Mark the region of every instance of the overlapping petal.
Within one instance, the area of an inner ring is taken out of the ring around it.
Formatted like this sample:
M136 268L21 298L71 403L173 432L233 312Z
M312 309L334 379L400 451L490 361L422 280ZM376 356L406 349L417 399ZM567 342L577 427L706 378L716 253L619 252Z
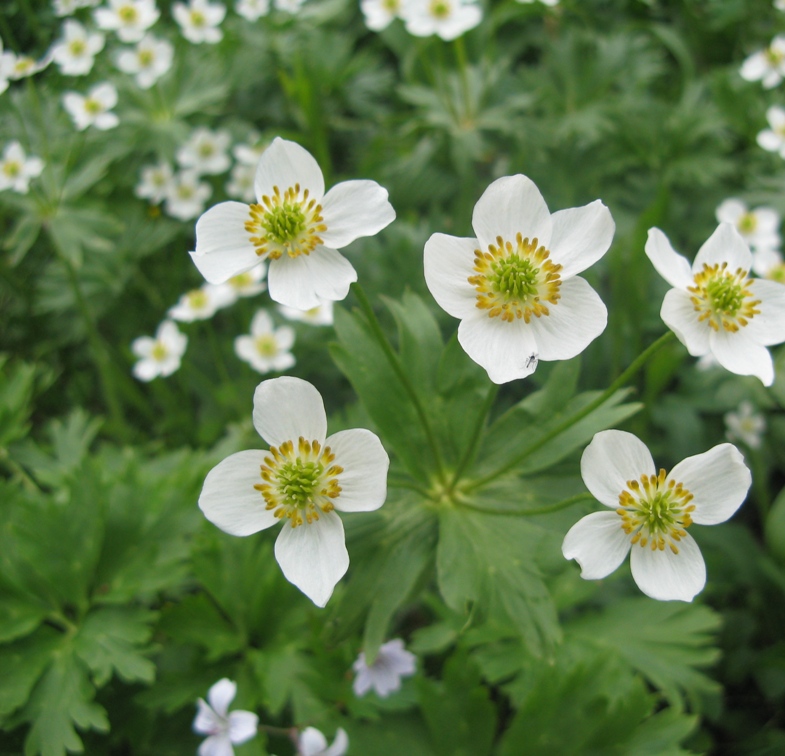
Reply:
M310 153L297 143L276 137L262 155L258 164L254 184L254 190L259 201L265 196L272 196L275 186L282 193L288 188L299 184L302 190L308 189L310 197L319 202L324 195L324 178L317 162Z
M600 511L585 516L569 529L563 541L562 550L565 559L575 559L581 567L581 576L585 579L601 579L608 576L620 566L630 550L630 537L622 530L620 517L614 512Z
M373 433L364 429L351 429L336 433L327 438L326 443L335 455L335 463L345 470L340 476L341 494L334 502L336 510L350 512L372 511L381 507L386 498L386 482L389 465L389 458L378 437Z
M339 249L362 237L374 235L383 229L395 219L395 212L388 200L388 191L374 181L368 180L353 180L340 183L330 189L322 200L323 216L327 230L320 234L326 248Z
M710 352L710 327L704 322L699 321L696 315L694 306L688 292L677 288L667 291L661 309L660 315L664 323L670 328L692 356L702 356Z
M692 269L686 258L676 252L671 245L666 235L659 228L651 228L648 232L648 236L645 248L645 252L659 274L674 288L685 290L694 283Z
M679 544L679 553L675 554L668 548L662 551L646 547L634 546L631 550L631 567L633 578L642 592L653 599L666 601L673 600L690 601L704 588L706 581L706 568L702 555L694 539L688 533Z
M615 232L615 224L608 208L599 199L585 206L557 211L551 216L552 224L552 232L549 247L553 261L562 265L561 274L563 278L569 278L581 272L595 263L606 253L610 246Z
M196 251L190 253L195 264L207 281L214 284L222 283L234 276L249 270L259 265L260 260L244 226L250 217L248 205L232 201L227 201L212 207L199 218L196 225Z
M474 274L474 252L478 246L478 239L454 237L436 232L427 240L424 251L424 273L427 286L439 305L452 316L458 318L466 318L476 313L476 290L468 282L468 278Z
M317 389L309 383L297 378L285 376L261 382L254 393L253 423L258 433L271 445L278 446L287 441L296 442L301 436L310 442L316 440L321 444L325 440L327 428L326 415L322 398Z
M710 266L726 263L730 270L742 269L744 271L749 271L752 265L752 258L749 248L735 227L729 223L720 223L717 228L698 251L693 266L693 271L698 272L706 265Z
M336 301L344 299L348 293L351 283L357 280L357 274L351 263L336 250L320 246L310 254L291 258L287 256L271 261L268 273L268 285L271 298L278 303L304 311L318 306L322 300Z
M730 332L723 330L717 332L711 331L709 335L711 351L724 368L738 375L753 375L759 378L765 386L771 386L774 380L774 367L771 355L765 347L748 338L743 329L736 332Z

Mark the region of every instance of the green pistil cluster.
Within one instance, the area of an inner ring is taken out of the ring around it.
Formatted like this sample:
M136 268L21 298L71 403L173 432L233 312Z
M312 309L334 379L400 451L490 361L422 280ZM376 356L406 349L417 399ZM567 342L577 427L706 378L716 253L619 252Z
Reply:
M530 260L521 257L514 253L509 257L500 259L494 262L491 267L491 273L487 279L493 291L505 297L509 300L523 300L538 293L538 277L541 270L534 266Z
M104 109L101 103L97 100L93 98L87 98L84 103L84 107L87 112L93 115L100 114Z
M432 0L430 7L431 13L436 19L443 19L448 17L450 13L450 8L449 3L444 0Z
M17 161L12 160L7 162L3 165L3 171L6 176L11 177L15 177L19 175L21 171L21 164Z
M265 334L255 338L255 346L260 355L267 357L272 357L276 355L278 351L278 346L274 334Z
M163 360L167 357L169 352L167 348L164 344L159 341L157 341L152 348L151 355L153 359L159 362Z
M743 214L737 223L737 227L742 234L749 234L754 232L757 227L757 219L753 212L748 212Z
M121 7L118 11L118 15L121 20L125 23L134 23L137 19L137 11L135 7L131 5L126 5Z
M201 290L197 289L188 293L187 298L190 307L195 310L203 309L208 303L207 295Z
M715 312L732 317L736 316L741 308L744 300L744 292L742 287L736 278L727 276L716 277L706 285L706 290L708 297Z
M302 509L313 505L314 492L324 471L322 465L317 462L305 462L299 458L282 465L277 472L277 484L279 493L283 499L284 506Z
M284 203L268 210L261 222L261 226L266 232L269 240L278 244L283 244L294 241L306 231L306 217L300 205L292 203Z
M84 41L80 39L76 39L71 41L69 45L69 49L72 55L77 56L82 55L86 49L86 45Z

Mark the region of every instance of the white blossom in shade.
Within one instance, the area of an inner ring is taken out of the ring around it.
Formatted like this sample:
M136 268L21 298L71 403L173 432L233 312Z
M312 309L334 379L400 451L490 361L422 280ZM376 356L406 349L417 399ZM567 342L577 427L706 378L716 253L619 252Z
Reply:
M596 434L581 458L581 472L585 485L596 499L611 510L592 513L582 518L567 532L562 547L565 558L576 560L582 568L581 577L592 580L604 578L617 569L630 551L633 578L642 592L654 599L690 601L703 589L706 579L705 564L696 542L687 531L692 524L711 525L728 520L744 501L751 483L751 474L740 451L728 443L718 445L706 452L683 460L668 473L663 469L657 471L648 448L633 434L609 429Z
M243 335L236 338L234 342L235 352L240 359L248 363L253 369L262 374L270 372L282 372L294 366L296 361L290 350L294 346L295 336L294 330L290 327L285 325L275 330L272 319L266 310L258 310L251 323L250 335Z
M86 96L73 92L66 92L63 96L63 105L68 112L78 130L82 131L93 125L98 130L106 130L116 127L119 123L119 118L112 110L118 102L117 89L110 83L102 83L92 87Z
M232 304L236 299L233 294L218 286L206 284L200 288L192 290L183 295L175 306L168 311L168 316L177 321L186 322L209 319L214 315L216 311Z
M399 14L403 20L407 31L414 36L421 37L431 36L435 34L445 41L454 40L479 24L482 19L482 9L472 0L403 0L403 4Z
M748 81L761 81L763 87L769 89L778 85L785 75L785 36L779 35L774 38L769 46L750 55L744 62L740 70L741 77Z
M136 84L143 89L148 89L160 78L170 70L173 61L174 53L173 45L165 39L159 39L150 34L146 34L137 44L134 49L121 51L116 58L117 67L125 73L135 76Z
M99 4L100 0L54 0L53 5L56 16L60 17L69 16L75 13L76 10L86 7L93 7Z
M268 14L270 5L270 0L237 0L235 7L235 11L247 20L253 22Z
M363 14L366 26L373 31L380 31L386 28L395 19L400 17L401 13L403 0L361 0L360 6Z
M10 189L21 194L28 194L30 180L39 176L43 171L44 163L41 159L35 156L28 157L18 141L12 141L5 146L0 163L0 191Z
M169 186L166 194L164 208L167 214L180 220L185 221L190 220L198 216L204 211L204 207L212 192L212 188L208 183L200 181L200 176L198 172L190 170L176 173Z
M768 108L766 115L770 128L762 131L757 136L757 141L760 147L768 151L779 153L781 157L785 158L785 109L779 106L775 105Z
M726 413L724 419L726 430L726 435L729 440L741 442L753 450L761 447L766 429L766 421L763 414L756 412L752 403L746 400L741 402L737 410Z
M232 745L238 745L247 742L257 734L258 726L258 716L252 712L240 710L229 712L228 708L236 694L237 684L225 678L216 683L209 689L206 703L202 698L197 701L198 711L192 727L196 733L209 736L198 748L198 756L233 756L234 752Z
M497 179L486 189L474 208L472 223L476 238L461 238L436 233L425 244L424 269L426 282L437 303L451 315L461 320L457 338L468 355L485 369L493 383L503 383L533 374L539 360L563 360L576 356L605 329L608 313L600 298L584 279L576 275L600 259L610 246L616 228L608 209L599 199L585 206L551 213L534 182L521 174Z
M755 375L767 386L773 384L774 372L772 359L767 347L785 341L785 287L775 282L748 277L753 260L749 248L731 223L722 223L700 249L692 265L674 250L665 234L657 228L650 229L645 251L657 271L673 288L667 292L660 313L663 320L685 346L691 355L699 357L711 352L725 369L740 375Z
M221 284L209 285L219 291L222 299L226 301L225 307L233 304L240 298L250 297L266 291L267 285L264 279L266 275L266 263L261 263L257 267L233 277Z
M314 727L307 727L300 735L297 742L297 752L298 756L344 756L347 752L349 743L348 736L342 728L338 728L335 738L332 744L328 746L327 740L323 733Z
M785 284L785 261L780 251L772 249L760 249L753 252L753 260L752 269L757 275L777 282L781 284Z
M146 336L135 339L131 346L132 351L140 359L133 367L133 374L140 380L149 381L159 376L165 377L175 372L180 366L182 357L187 345L187 336L181 333L174 322L165 319L158 327L155 338Z
M94 12L94 17L99 28L116 33L120 41L129 43L141 41L147 30L160 18L160 13L155 4L155 0L108 0L108 7L97 8Z
M334 301L343 299L357 277L354 268L337 250L360 237L376 234L395 218L395 213L387 198L387 191L374 181L356 180L339 183L325 194L323 175L315 160L306 150L295 143L276 138L264 153L257 168L255 183L256 203L224 202L208 210L196 223L196 251L190 253L196 266L209 282L218 283L253 267L263 260L269 260L268 285L271 298L276 302L304 310L318 306L323 299Z
M2 71L2 77L12 80L20 80L34 75L47 67L51 63L52 58L50 53L38 60L26 55L17 55L12 52L4 52L0 64L0 68Z
M416 656L405 649L403 639L394 639L380 646L375 660L371 665L367 665L364 652L360 653L353 666L356 675L353 685L354 694L360 697L366 695L372 688L382 699L401 688L401 679L414 674L416 670Z
M304 4L306 0L274 0L274 5L277 10L291 14L296 14Z
M147 166L142 169L139 183L135 186L134 191L135 195L142 199L148 199L151 203L156 204L164 200L169 192L173 179L173 171L171 166L167 163L160 163L156 165Z
M213 131L203 127L195 128L188 140L177 152L177 162L181 167L191 169L201 174L220 174L229 169L231 161L227 152L232 138L229 133L223 130Z
M251 204L256 198L254 187L256 169L255 165L249 165L237 162L232 168L230 175L230 180L226 183L225 188L228 195L233 198Z
M51 50L52 59L58 66L63 74L75 76L88 74L93 67L95 55L103 49L105 41L104 35L97 32L91 33L79 22L72 20L65 20L63 27L63 36L60 41L53 46Z
M767 207L761 207L750 210L744 202L735 198L731 198L724 201L716 208L716 221L732 223L748 245L753 250L778 248L781 243L781 237L779 233L780 217L775 209Z
M282 305L278 305L279 311L286 319L301 322L316 326L327 326L333 324L333 302L329 300L324 300L317 306L304 311Z
M211 3L207 0L191 0L188 4L177 2L172 7L172 13L181 30L184 37L189 41L195 44L205 43L214 44L220 41L223 37L223 33L219 27L226 14L226 7L219 3Z
M379 509L386 499L386 481L389 459L377 436L368 430L356 429L342 431L327 437L327 420L321 396L311 384L298 378L286 376L261 382L255 391L253 418L255 428L270 446L270 451L255 450L243 451L230 456L208 473L199 500L199 508L213 524L231 535L247 536L283 521L275 546L275 556L287 580L295 585L319 607L325 606L336 584L348 569L349 559L345 544L343 524L337 512L364 512Z

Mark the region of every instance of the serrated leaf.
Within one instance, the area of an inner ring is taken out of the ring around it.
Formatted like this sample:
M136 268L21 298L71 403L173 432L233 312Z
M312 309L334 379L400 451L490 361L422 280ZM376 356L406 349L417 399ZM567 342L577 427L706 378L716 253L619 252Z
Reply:
M0 617L2 621L0 625L0 643L4 643L29 634L40 624L50 611L47 606L33 597L24 597L17 595L0 595ZM0 581L0 593L4 592L1 579Z

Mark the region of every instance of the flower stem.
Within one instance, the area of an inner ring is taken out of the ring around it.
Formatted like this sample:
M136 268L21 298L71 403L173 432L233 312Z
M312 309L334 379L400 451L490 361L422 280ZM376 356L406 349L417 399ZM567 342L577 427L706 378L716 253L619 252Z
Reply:
M525 517L547 514L562 510L582 501L595 500L592 494L584 492L555 503L553 504L531 509L519 510L514 510L506 508L493 508L473 505L462 501L459 506L470 509L479 513L504 516Z
M469 444L455 471L450 485L454 488L465 470L471 465L477 453L482 438L483 430L489 414L497 395L499 387L498 384L492 384L489 389L482 407L478 415L471 439Z
M673 332L667 331L639 355L617 379L598 397L572 416L567 418L550 431L537 439L533 443L526 447L515 457L493 472L473 482L463 489L467 492L483 487L514 468L533 453L590 414L611 398L622 387L644 366L651 356L674 337Z

